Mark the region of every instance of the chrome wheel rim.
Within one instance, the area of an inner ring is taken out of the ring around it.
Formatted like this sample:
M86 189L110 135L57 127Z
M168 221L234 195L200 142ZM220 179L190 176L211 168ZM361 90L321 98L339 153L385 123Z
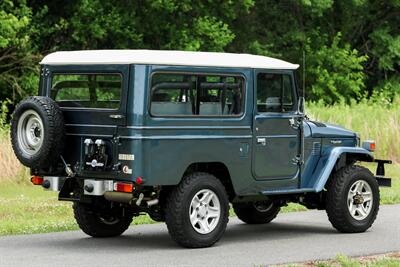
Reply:
M201 234L207 234L213 231L217 226L220 219L221 207L220 202L218 197L212 190L208 189L203 189L196 193L194 197L192 198L189 210L190 221L192 226L195 231Z
M99 218L104 224L108 225L112 225L117 224L120 220L116 217L112 217L114 216L107 217L99 216Z
M358 220L362 220L366 218L371 212L373 204L373 193L370 185L366 181L362 180L358 180L351 185L348 193L347 204L350 214L354 219Z
M266 212L270 210L273 206L273 203L268 201L256 201L258 202L254 202L254 204L253 204L256 210L260 212Z
M18 122L17 130L18 144L22 151L30 156L37 154L41 147L43 143L44 137L44 129L43 122L41 118L37 112L33 110L26 110L21 116Z

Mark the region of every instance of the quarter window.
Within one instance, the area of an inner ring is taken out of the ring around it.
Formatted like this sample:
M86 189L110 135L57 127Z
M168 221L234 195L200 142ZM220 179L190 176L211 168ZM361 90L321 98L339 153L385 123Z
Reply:
M294 98L294 89L292 79L290 75L286 74L260 73L257 76L257 108L258 112L288 112L294 110L294 106L293 102Z
M236 116L242 114L243 110L243 90L244 80L241 76L219 75L187 74L176 74L156 73L152 76L151 91L151 102L150 113L155 116Z
M118 109L120 105L121 92L122 88L122 80L121 75L117 74L54 74L52 80L51 97L62 107L89 108Z

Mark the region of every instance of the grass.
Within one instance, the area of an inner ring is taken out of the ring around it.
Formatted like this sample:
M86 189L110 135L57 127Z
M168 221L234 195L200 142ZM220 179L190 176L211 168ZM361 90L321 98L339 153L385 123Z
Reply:
M15 156L12 148L9 136L8 131L0 129L0 182L16 182L23 181L29 174L29 170L21 165L18 160Z
M7 183L2 183L0 186L0 235L41 233L74 230L79 229L73 216L72 208L70 202L62 202L57 200L57 193L53 192L46 192L40 187L27 184ZM154 222L146 214L135 218L132 224L145 224Z
M308 116L314 120L326 122L339 125L357 132L360 136L361 140L372 139L376 141L377 149L375 154L379 158L385 158L392 159L395 163L400 163L400 103L387 106L375 103L361 102L362 103L350 105L340 104L327 107L322 104L314 103L308 103L306 107L306 112Z
M335 259L324 261L313 261L299 264L279 265L277 266L298 267L365 267L396 267L400 266L400 252L391 253L379 255L365 256L353 258L342 255L338 255Z

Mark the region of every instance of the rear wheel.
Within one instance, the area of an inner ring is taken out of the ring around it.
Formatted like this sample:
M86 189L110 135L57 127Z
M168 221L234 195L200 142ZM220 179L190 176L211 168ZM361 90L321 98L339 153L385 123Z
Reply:
M233 208L238 218L242 221L248 224L263 224L268 223L275 219L280 210L280 206L277 205L270 201L256 201L258 202L242 203L234 203Z
M101 208L97 207L96 208L90 205L77 202L73 202L73 207L74 215L77 222L82 231L89 235L93 237L112 237L121 235L125 230L127 230L132 221L133 216L132 212L119 206L113 207L108 203L110 205L103 205Z
M165 211L165 218L169 233L174 240L182 246L194 248L211 246L220 239L225 231L228 220L229 202L225 188L217 178L210 174L197 172L186 176L182 181L168 196Z
M378 214L380 197L378 184L372 173L366 168L354 165L350 165L343 168L333 175L327 186L326 209L329 219L332 224L338 231L350 233L363 232L370 228Z

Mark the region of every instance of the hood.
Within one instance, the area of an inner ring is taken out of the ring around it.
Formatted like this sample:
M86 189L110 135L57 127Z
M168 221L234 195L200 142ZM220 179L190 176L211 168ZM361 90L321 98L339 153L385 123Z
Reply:
M311 129L312 137L319 138L325 138L323 137L330 138L356 138L356 133L352 131L346 129L337 125L311 121L307 121L307 123Z

